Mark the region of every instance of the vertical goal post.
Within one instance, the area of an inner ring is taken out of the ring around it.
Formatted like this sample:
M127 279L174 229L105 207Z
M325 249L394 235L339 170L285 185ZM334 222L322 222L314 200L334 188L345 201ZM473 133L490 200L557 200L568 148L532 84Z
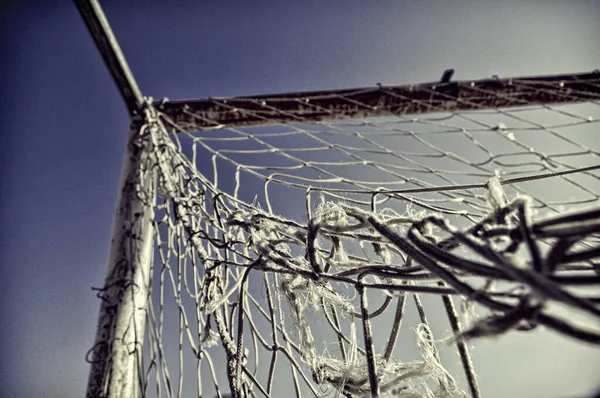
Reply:
M241 97L154 101L142 95L97 0L74 0L122 96L131 117L104 285L97 290L101 305L95 343L87 356L91 365L87 397L181 396L190 383L198 396L277 396L277 373L285 361L290 391L301 394L340 393L346 397L413 394L417 396L466 396L442 364L431 318L427 320L421 295L441 296L452 334L463 367L469 396L481 396L468 349L468 339L534 329L540 325L570 338L600 345L600 296L576 289L600 284L600 160L600 150L589 137L600 121L600 72L544 76L452 81L446 72L439 82ZM408 298L414 302L419 360L405 363L395 359L400 326L407 316ZM487 309L490 315L464 326L454 303L458 297ZM529 188L539 181L549 181L572 194L553 200L545 188ZM169 353L168 317L176 317L178 354ZM555 302L585 315L578 324L554 311ZM301 196L306 211L292 215L280 212ZM545 143L531 141L534 134L563 145L555 151L541 150ZM278 197L279 189L296 192L284 205ZM322 329L330 329L324 348L316 340ZM391 329L384 343L380 336L386 327ZM462 147L446 149L455 139Z
M123 99L132 118L122 165L116 213L113 225L105 283L101 289L97 289L101 305L94 346L88 354L91 367L87 388L87 397L112 397L127 398L139 396L139 377L140 349L145 331L147 298L151 267L153 239L151 223L154 199L154 178L148 170L142 171L145 155L144 148L140 147L139 129L143 121L141 113L143 97L98 0L74 0L76 5Z

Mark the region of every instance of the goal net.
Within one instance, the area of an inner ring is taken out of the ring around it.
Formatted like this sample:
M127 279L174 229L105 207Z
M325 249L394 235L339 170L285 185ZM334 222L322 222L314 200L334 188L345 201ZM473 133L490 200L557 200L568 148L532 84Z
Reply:
M127 325L116 325L112 315L101 315L97 342L88 357L93 364L91 380L106 396L111 384L127 385L130 396L276 397L281 396L346 396L459 397L480 395L469 349L472 340L510 333L526 333L539 328L592 344L600 344L600 297L595 289L600 281L600 186L599 179L600 73L582 75L452 82L238 98L214 98L190 101L147 101L143 115L133 122L127 156L132 162L124 174L124 188L134 204L121 212L114 230L124 229L123 260L109 267L106 283L98 292L105 313L115 314L123 301L131 298ZM134 366L128 382L115 376L114 368L132 357ZM444 362L440 351L452 349L456 357ZM147 260L152 267L142 272L133 265Z

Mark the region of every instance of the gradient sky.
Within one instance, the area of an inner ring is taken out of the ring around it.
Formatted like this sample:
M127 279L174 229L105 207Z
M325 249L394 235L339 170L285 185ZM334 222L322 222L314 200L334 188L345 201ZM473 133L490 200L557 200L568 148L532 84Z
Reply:
M4 275L0 280L0 397L80 397L84 394L88 370L84 357L93 342L99 303L90 287L102 285L128 122L127 111L74 5L69 2L30 2L0 8L0 196L1 202L0 263ZM390 85L437 80L446 68L456 68L454 79L552 74L589 71L600 68L600 6L597 1L540 1L502 2L432 1L428 2L286 1L157 2L103 1L104 9L144 95L174 99L372 86L379 82ZM590 391L600 371L600 350L555 340L543 343L530 337L517 354L505 348L521 337L510 335L487 343L487 360L476 361L486 397L533 397L533 391L545 391L547 397L565 397ZM531 361L532 373L522 372L522 361Z

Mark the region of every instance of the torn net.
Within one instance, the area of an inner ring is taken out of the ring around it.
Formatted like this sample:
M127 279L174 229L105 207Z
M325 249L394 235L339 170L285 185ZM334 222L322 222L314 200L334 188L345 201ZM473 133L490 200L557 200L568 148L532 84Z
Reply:
M147 167L157 174L159 199L155 208L156 247L141 382L143 395L266 396L348 396L459 397L479 394L468 350L469 340L507 333L522 333L541 327L594 344L600 344L600 296L590 288L599 283L600 186L598 173L600 104L598 100L566 105L541 105L408 116L389 115L315 122L265 121L265 125L234 127L208 121L205 114L196 115L199 124L174 120L149 103L140 136L147 147ZM464 382L457 382L440 359L439 350L454 344L466 375ZM220 99L213 100L222 112L247 112ZM564 307L574 310L565 317Z

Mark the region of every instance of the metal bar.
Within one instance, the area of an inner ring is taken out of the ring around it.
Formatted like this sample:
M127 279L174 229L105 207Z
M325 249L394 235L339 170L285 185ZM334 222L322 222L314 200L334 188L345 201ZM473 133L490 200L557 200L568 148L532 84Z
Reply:
M221 126L233 127L280 123L307 122L376 116L462 111L506 107L600 100L600 70L589 73L500 79L495 78L475 81L440 82L398 86L380 86L364 88L225 98L216 98L154 102L158 109L170 117L180 128L197 130L215 128Z
M118 88L131 116L139 114L143 100L142 94L133 76L120 47L115 37L98 0L74 0L77 7L89 30L104 61L112 76L114 81Z
M140 135L139 124L133 121L128 139L128 147L123 161L118 202L112 234L105 282L97 295L102 299L94 347L88 356L91 366L88 382L87 398L134 398L140 395L140 371L150 276L153 252L153 230L151 222L153 218L153 206L155 198L154 177L152 169L144 164L144 152L139 140L147 140L147 128L144 136Z
M104 60L118 88L132 118L127 148L122 166L118 205L114 222L105 282L97 295L102 299L94 347L89 352L91 366L87 389L87 398L134 398L140 395L141 349L144 337L153 243L151 219L153 210L154 178L150 172L142 173L143 151L139 144L141 138L139 131L143 97L103 11L97 0L74 0L77 7Z

